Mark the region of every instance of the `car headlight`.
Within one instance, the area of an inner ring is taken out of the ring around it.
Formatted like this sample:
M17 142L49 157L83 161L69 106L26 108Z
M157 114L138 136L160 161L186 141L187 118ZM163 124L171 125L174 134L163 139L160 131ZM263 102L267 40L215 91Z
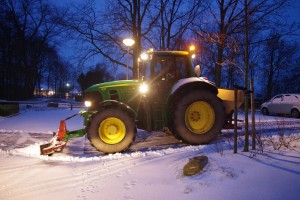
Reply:
M92 104L92 102L90 101L85 101L84 103L86 107L90 107Z
M144 83L141 85L140 85L139 89L140 93L144 94L148 92L148 85Z

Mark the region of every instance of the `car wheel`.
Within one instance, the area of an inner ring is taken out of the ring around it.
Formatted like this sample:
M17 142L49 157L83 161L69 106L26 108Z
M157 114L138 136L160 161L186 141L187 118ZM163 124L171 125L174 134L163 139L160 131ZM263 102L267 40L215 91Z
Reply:
M293 109L291 112L292 117L297 118L299 118L300 116L300 114L298 110L297 109Z
M269 113L268 109L264 107L263 109L262 107L262 114L265 115L269 115Z

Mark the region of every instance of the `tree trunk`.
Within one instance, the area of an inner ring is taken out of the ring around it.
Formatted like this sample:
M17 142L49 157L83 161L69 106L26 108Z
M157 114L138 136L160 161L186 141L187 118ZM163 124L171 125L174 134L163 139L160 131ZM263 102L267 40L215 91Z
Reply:
M244 86L246 89L245 94L246 92L245 99L245 105L244 109L245 115L245 138L244 151L247 152L249 151L249 139L248 120L248 82L248 78L249 60L249 41L248 34L249 34L248 30L249 26L248 21L248 0L243 1L245 2L245 63Z

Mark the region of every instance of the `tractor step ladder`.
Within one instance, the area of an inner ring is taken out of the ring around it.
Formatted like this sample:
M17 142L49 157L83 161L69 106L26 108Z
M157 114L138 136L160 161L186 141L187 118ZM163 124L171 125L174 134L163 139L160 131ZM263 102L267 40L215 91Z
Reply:
M166 121L166 117L164 112L163 111L166 105L165 104L155 103L153 107L153 116L154 128L157 130L161 129L165 126L167 125L163 123Z

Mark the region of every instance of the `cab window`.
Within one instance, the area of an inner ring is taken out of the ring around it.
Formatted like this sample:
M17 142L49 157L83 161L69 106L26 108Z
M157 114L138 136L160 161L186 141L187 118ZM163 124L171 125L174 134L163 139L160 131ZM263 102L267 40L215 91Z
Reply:
M180 56L176 57L172 56L155 56L152 61L151 66L151 75L150 75L152 79L171 78L175 79L176 80L184 78L187 78L188 76L187 62L186 57Z
M143 76L145 80L152 80L154 81L159 79L162 80L166 80L168 76L169 77L173 77L174 80L176 80L189 77L188 60L188 58L184 56L169 56L153 55L149 61L144 62L140 62L140 74L142 78Z

